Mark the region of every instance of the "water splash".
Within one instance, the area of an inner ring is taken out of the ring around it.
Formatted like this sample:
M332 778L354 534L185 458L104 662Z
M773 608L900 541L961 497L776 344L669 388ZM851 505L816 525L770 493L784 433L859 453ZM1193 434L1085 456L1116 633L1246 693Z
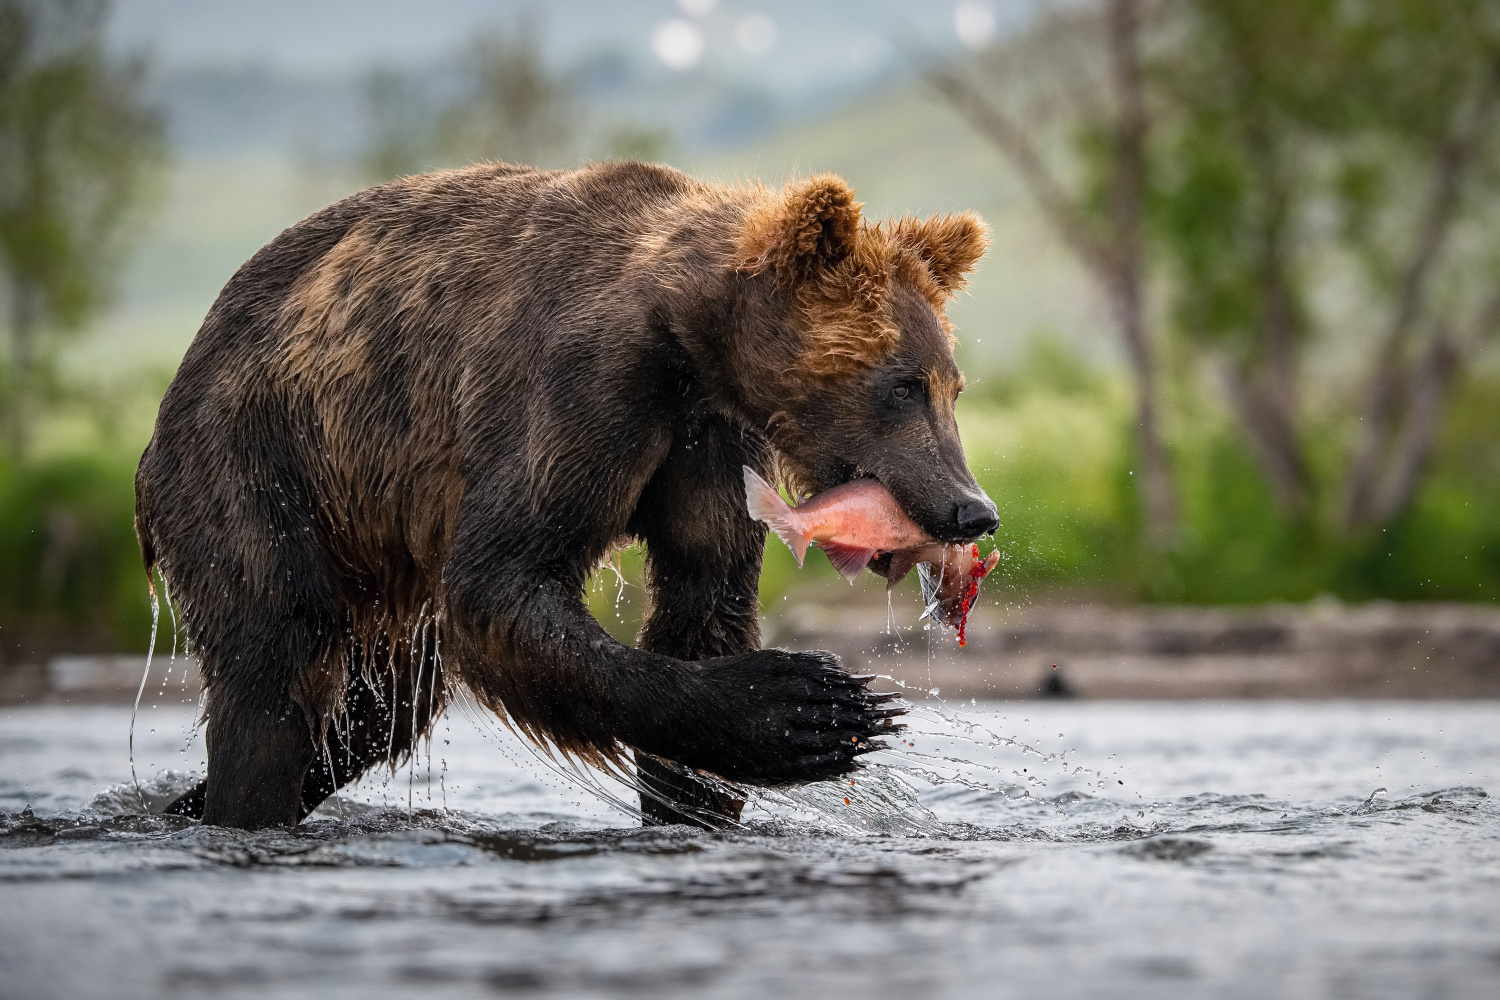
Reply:
M1366 799L1353 811L1357 814L1364 814L1374 811L1376 800L1387 796L1387 788L1383 787L1378 787L1372 791Z

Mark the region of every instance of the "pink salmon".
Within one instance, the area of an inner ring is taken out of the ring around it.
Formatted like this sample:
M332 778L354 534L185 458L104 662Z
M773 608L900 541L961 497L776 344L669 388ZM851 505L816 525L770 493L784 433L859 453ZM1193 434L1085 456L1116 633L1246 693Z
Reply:
M820 546L838 571L852 583L862 569L883 552L891 555L885 574L890 589L914 567L920 565L927 614L937 614L944 623L959 628L961 645L965 642L964 626L982 580L999 562L998 550L981 559L976 545L944 543L923 531L904 511L885 487L873 479L858 479L822 492L793 508L772 486L747 465L744 471L748 512L754 518L764 522L790 547L801 567L809 544Z

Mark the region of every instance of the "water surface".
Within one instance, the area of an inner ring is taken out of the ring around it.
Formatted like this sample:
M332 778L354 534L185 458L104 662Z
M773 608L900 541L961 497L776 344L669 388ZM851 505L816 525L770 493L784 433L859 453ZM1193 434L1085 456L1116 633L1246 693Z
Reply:
M475 713L454 711L414 769L372 778L295 830L244 834L149 814L201 769L201 739L190 740L191 707L144 709L136 729L137 792L126 751L129 707L0 708L0 997L386 996L919 997L1495 997L1500 986L1500 809L1486 791L1500 786L1500 703L984 703L955 706L917 700L910 741L855 778L753 802L744 829L715 835L681 828L649 830Z

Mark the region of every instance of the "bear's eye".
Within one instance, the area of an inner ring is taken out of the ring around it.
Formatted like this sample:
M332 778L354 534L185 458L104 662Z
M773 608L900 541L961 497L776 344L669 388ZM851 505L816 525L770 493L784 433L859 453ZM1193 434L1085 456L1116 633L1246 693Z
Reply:
M910 387L906 385L898 385L893 390L894 396L899 399L907 399L910 395Z

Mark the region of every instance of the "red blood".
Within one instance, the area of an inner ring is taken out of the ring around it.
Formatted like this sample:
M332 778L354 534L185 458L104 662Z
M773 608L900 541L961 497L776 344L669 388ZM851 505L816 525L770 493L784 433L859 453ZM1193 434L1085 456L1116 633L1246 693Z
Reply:
M980 557L977 545L972 545L972 562L969 572L970 579L961 597L961 614L958 630L959 646L966 646L966 627L968 614L977 598L979 582L988 574Z

